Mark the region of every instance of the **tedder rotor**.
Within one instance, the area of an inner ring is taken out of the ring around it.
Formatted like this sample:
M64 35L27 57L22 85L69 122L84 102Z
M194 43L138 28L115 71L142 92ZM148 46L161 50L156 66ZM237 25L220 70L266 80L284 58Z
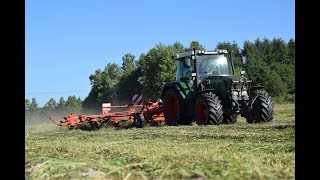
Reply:
M162 102L160 99L156 102L152 102L150 99L146 101L142 101L142 104L136 104L134 103L125 105L115 106L111 106L111 103L102 103L102 115L78 115L70 114L67 116L50 116L48 117L51 121L60 126L66 126L70 129L76 128L80 126L86 126L93 130L100 128L102 124L110 124L115 126L119 125L123 121L128 121L132 123L135 127L139 128L143 127L145 123L157 124L160 122L164 121L164 117L162 109ZM112 111L112 109L126 109L122 111ZM56 122L57 118L61 120L60 122Z

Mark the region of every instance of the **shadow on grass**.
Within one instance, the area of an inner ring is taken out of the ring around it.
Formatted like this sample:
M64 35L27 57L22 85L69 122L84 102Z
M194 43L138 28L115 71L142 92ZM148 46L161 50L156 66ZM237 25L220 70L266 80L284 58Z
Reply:
M95 131L99 130L103 128L114 128L116 130L126 129L135 128L134 124L126 120L121 120L120 123L116 124L108 123L88 123L80 125L73 127L69 127L69 130L80 129L78 130L89 131Z
M137 128L135 125L133 125L135 124L130 122L124 121L119 124L120 125L114 126L115 131L116 130L129 129L133 128ZM150 121L152 122L148 122L144 123L143 127L141 127L137 129L148 127L160 127L164 126L163 123L161 123L154 121Z

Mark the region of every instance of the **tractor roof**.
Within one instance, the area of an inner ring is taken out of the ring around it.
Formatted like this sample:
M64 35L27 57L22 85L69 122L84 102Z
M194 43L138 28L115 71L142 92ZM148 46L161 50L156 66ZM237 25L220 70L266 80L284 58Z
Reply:
M219 54L224 54L228 53L228 51L224 49L217 49L214 51L210 51L196 50L196 55L204 55ZM188 57L189 56L194 55L194 51L190 51L186 52L180 53L175 56L174 55L174 59L180 59L184 57Z

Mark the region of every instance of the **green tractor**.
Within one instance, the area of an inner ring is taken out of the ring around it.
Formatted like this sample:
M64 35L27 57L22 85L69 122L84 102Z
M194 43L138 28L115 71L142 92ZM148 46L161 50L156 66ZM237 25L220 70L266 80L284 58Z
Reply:
M271 122L273 118L274 110L273 102L271 96L264 90L262 86L252 86L251 80L247 80L244 76L245 72L241 71L240 75L235 75L232 51L231 53L226 50L204 51L192 49L192 51L181 53L173 57L178 62L175 82L166 83L163 88L161 97L163 104L163 110L166 124L171 126L178 125L189 125L194 121L199 125L205 125L212 124L216 125L223 124L231 124L236 122L239 115L246 118L247 123Z

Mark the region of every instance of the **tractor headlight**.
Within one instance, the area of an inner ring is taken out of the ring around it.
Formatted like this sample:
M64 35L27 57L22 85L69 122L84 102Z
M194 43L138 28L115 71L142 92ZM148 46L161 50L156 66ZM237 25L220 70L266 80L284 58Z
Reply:
M232 91L232 99L237 100L238 100L239 96L239 92L235 91Z
M220 54L225 54L229 52L225 49L216 49L215 51L219 53Z
M236 91L233 91L232 94L232 96L238 96L240 94Z
M242 91L242 93L241 94L244 100L249 100L249 97L247 91Z
M242 91L242 94L240 95L244 96L248 96L248 95L247 91Z

